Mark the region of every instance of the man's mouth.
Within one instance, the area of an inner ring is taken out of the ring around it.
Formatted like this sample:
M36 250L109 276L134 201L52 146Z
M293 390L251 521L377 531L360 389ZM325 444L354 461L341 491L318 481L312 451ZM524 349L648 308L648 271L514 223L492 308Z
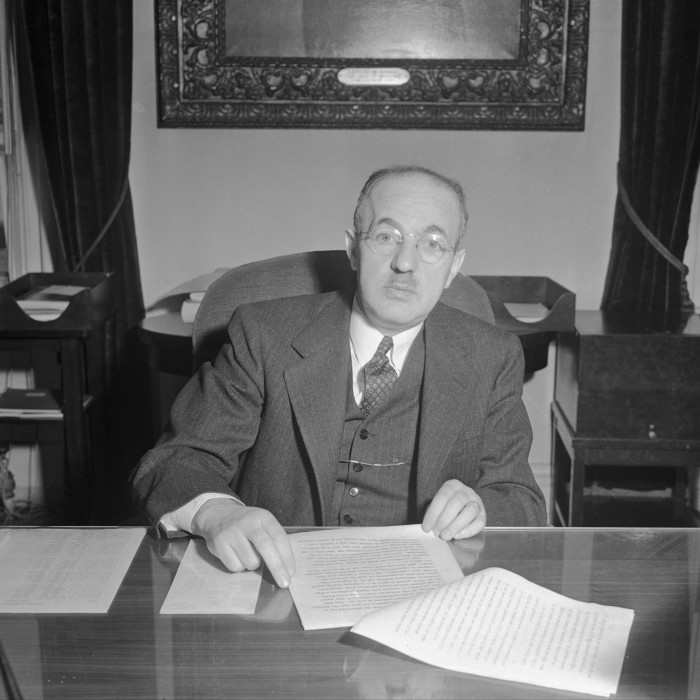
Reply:
M416 293L413 285L399 284L390 284L385 287L385 292L388 298L392 298L396 300L402 300L404 301L413 299Z
M386 284L387 288L399 291L406 292L415 292L415 283L412 277L394 277Z

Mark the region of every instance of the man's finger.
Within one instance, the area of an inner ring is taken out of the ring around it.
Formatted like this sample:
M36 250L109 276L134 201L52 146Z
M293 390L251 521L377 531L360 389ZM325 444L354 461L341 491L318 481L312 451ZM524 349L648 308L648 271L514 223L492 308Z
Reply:
M288 588L294 568L294 562L287 534L283 532L284 538L273 528L273 537L265 529L261 527L250 534L251 542L267 566L276 582L281 588ZM290 563L291 571L287 568Z
M448 502L451 494L446 493L443 485L438 491L426 511L422 524L422 528L425 532L429 532L433 531L437 521Z
M272 523L272 527L268 526L267 530L275 544L285 567L290 577L294 575L295 571L295 560L288 533L284 529L276 520Z
M465 525L474 517L478 511L470 510L470 506L473 501L468 493L464 491L460 491L453 494L448 501L433 527L433 531L436 536L442 536L442 533L454 523L457 519L461 517L459 528ZM471 516L467 521L464 516L465 512ZM456 528L451 530L456 533Z
M207 547L213 556L219 559L227 569L236 573L244 571L246 568L241 561L234 550L229 546L225 544L219 547L211 541L206 540Z
M422 529L426 532L434 531L437 522L452 497L457 493L463 492L466 488L462 483L455 479L450 479L441 485L425 513L422 525Z
M477 502L471 501L448 526L441 532L440 536L445 540L456 539L461 539L474 536L482 530L485 524L485 514L482 507Z

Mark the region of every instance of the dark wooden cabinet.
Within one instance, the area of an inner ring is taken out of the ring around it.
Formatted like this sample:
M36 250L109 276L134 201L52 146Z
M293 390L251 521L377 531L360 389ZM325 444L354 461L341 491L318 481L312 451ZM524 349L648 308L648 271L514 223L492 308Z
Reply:
M65 457L64 472L66 519L70 524L89 524L94 514L95 481L98 470L106 465L106 433L107 429L106 408L108 388L113 382L108 358L113 356L107 345L114 342L113 324L116 305L112 276L108 273L29 273L0 289L0 349L11 351L34 352L39 351L54 354L59 366L59 386L53 387L61 391L63 400L61 421ZM62 314L54 321L33 320L17 305L16 298L28 290L47 285L78 285L86 288L74 296ZM3 418L0 422L0 434L6 442L11 442L16 434L23 435L31 425L46 425L48 421L35 418Z
M574 526L598 524L584 521L584 490L586 471L597 465L676 468L673 488L674 516L682 520L686 467L700 466L700 317L693 316L675 326L656 326L653 321L622 312L576 311L575 331L559 333L552 419L552 503L554 524Z

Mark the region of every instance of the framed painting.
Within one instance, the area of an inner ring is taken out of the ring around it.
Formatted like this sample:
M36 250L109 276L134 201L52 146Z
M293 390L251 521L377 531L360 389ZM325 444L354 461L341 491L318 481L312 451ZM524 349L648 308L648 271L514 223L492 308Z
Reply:
M580 130L584 129L589 0L321 0L156 0L158 123L160 127L466 129Z

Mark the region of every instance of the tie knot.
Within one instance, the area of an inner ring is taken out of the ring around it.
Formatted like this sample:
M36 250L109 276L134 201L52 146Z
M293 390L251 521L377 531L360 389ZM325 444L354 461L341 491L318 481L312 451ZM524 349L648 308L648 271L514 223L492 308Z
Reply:
M393 345L393 339L389 336L384 336L380 342L377 349L375 355L385 355L392 349Z
M393 339L385 335L379 344L373 356L365 366L366 370L375 371L380 367L386 366L389 362L387 354L393 346Z

